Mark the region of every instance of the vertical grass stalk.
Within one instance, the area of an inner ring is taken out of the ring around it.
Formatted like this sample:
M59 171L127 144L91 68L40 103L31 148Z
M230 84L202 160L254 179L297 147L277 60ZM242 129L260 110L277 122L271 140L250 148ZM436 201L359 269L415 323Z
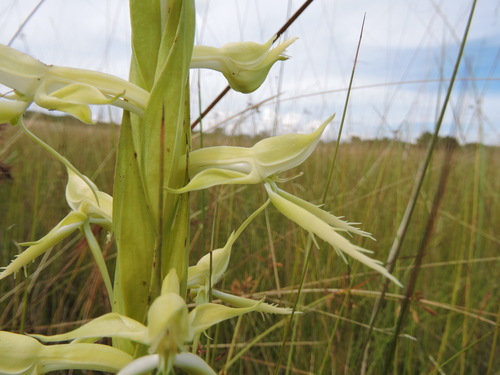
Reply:
M405 297L402 301L393 335L387 349L386 355L384 359L384 367L382 374L388 374L395 358L394 354L396 350L398 338L402 329L409 308L416 285L418 275L421 269L422 262L429 242L433 235L443 196L446 189L448 178L451 168L451 163L454 151L453 146L447 149L437 189L433 201L431 209L421 241L420 245L415 258L415 262L411 272L410 277L405 290ZM394 366L394 370L397 374L398 369Z
M435 148L439 133L458 72L474 13L475 8L477 1L474 0L470 11L469 16L461 42L457 58L455 62L454 68L443 104L431 139L427 148L425 158L418 170L412 192L392 246L386 264L386 268L390 273L394 270L401 251L403 242L411 221L412 216L427 170ZM363 345L363 355L362 366L366 367L365 365L368 361L369 349L369 345L374 326L389 286L389 283L384 280L380 297L377 298L370 320L370 326Z

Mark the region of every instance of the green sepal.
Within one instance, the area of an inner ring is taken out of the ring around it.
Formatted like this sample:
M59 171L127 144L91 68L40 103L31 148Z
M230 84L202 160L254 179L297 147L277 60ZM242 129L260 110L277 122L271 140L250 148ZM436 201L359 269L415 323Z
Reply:
M212 294L214 298L220 299L226 303L232 306L241 308L254 306L256 301L251 299L233 295L219 291L215 289L212 289ZM263 313L276 314L281 314L288 315L292 313L292 308L285 308L263 302L258 307L255 311Z

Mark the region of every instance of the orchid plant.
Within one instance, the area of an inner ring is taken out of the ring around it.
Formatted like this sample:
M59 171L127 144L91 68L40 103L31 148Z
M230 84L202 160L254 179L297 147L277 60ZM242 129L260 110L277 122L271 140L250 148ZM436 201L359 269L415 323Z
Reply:
M366 255L367 250L352 244L343 234L355 234L372 238L370 234L314 205L279 189L280 174L303 163L314 150L332 117L311 134L291 134L264 139L250 148L218 146L191 151L189 112L189 68L206 68L218 70L225 76L233 89L245 93L254 91L262 84L274 63L287 58L282 52L296 39L291 39L271 49L274 37L264 44L246 42L228 44L220 48L194 45L195 13L194 0L130 0L133 53L129 81L98 72L47 65L23 53L0 44L0 83L12 89L0 102L0 121L20 126L35 140L65 165L68 172L66 200L71 210L47 235L35 242L20 244L28 247L0 272L0 279L9 277L78 229L83 232L103 278L111 303L112 311L64 334L49 336L0 332L0 374L40 374L63 369L87 369L127 374L139 374L152 371L168 375L179 368L189 374L216 374L196 353L200 335L210 327L222 321L255 311L267 314L291 314L289 309L229 294L214 288L215 284L223 278L229 263L233 245L252 220L270 204L292 221L328 243L339 253L348 255L399 284L380 264ZM23 127L23 113L33 102L44 108L66 112L85 122L92 122L91 105L113 105L124 109L117 155L113 197L103 192L67 160ZM229 238L225 246L202 257L196 264L189 266L189 192L224 184L263 184L269 198ZM110 275L97 240L92 233L91 225L99 225L110 233L109 240L116 241L117 255L114 275ZM113 346L96 343L103 337L113 338ZM223 302L214 304L212 297ZM189 308L190 298L195 307Z

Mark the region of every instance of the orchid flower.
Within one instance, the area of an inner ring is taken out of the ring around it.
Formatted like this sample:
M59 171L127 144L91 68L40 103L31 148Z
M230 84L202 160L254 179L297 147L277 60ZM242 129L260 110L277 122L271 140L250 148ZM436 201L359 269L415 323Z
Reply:
M93 343L104 337L127 339L148 346L151 356L142 357L130 362L127 367L122 370L122 374L141 374L146 367L152 370L156 368L167 372L174 366L179 367L191 374L214 374L213 370L200 358L186 352L185 345L210 327L222 321L253 311L258 311L262 301L254 301L243 308L233 308L213 303L205 303L197 306L189 312L186 302L179 294L179 280L174 268L169 273L164 279L160 296L153 301L148 312L148 322L146 326L132 319L117 313L109 313L99 317L70 332L51 336L37 335L32 335L33 338L22 336L27 341L36 339L46 343L69 341L78 349L78 345L99 345ZM37 348L44 347L35 340ZM58 345L48 347L58 347Z
M18 271L67 237L78 229L82 229L85 235L98 266L103 276L106 287L110 296L112 295L112 287L110 279L102 253L90 227L91 224L96 224L110 231L112 230L112 197L105 193L98 190L97 186L88 179L84 180L72 170L67 168L68 182L66 188L66 200L72 211L63 219L46 235L39 240L34 242L21 243L20 245L29 247L16 257L0 274L0 280Z
M195 301L199 304L208 302L208 290L222 278L228 267L233 245L243 231L253 219L267 207L270 201L268 200L251 215L245 221L236 232L232 232L223 248L215 249L210 253L203 256L195 265L188 268L188 273L187 288L196 294Z
M204 46L195 46L193 50L193 54L190 68L205 68L217 70L222 73L229 83L232 89L244 93L249 93L254 91L259 88L266 78L269 71L276 61L289 59L283 53L285 49L298 38L293 38L286 41L271 49L272 42L277 38L273 37L263 44L251 42L239 42L229 43L220 48Z
M192 179L185 187L178 189L168 189L173 192L182 193L190 191L203 189L222 184L255 184L263 182L268 179L272 179L279 173L297 166L304 162L314 150L328 124L333 119L333 115L325 121L317 130L310 134L288 134L264 139L258 142L253 147L219 146L202 148L189 153L189 171Z
M314 205L277 188L276 184L280 173L297 166L304 162L311 154L317 145L324 130L333 117L328 118L314 133L304 135L298 134L293 134L271 137L258 142L251 148L222 146L203 148L189 154L189 169L192 179L184 188L168 190L179 193L208 188L219 184L254 184L264 182L265 187L272 204L287 217L310 232L325 240L342 256L346 254L375 270L399 285L399 281L391 275L387 271L381 264L364 254L370 251L354 245L346 238L337 232L351 233L374 239L370 234L355 227L353 223L346 222Z
M5 45L0 44L0 83L14 90L14 94L2 96L9 101L0 102L0 122L8 121L12 123L17 123L17 119L21 116L29 105L33 102L44 108L51 110L59 110L70 114L87 123L92 122L91 113L89 105L100 104L111 104L141 115L146 107L150 95L144 90L129 82L108 74L87 70L47 65L25 54Z

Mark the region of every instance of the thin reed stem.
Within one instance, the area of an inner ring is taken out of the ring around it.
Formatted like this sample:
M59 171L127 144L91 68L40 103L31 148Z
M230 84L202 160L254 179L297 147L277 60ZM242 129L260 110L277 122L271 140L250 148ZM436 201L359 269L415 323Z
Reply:
M449 147L446 152L445 159L437 189L422 238L420 245L415 258L415 265L411 272L405 293L405 297L402 302L393 336L388 348L384 363L384 369L382 374L388 374L392 365L397 345L397 341L403 326L416 286L417 279L428 244L433 235L443 196L445 192L451 167L452 158L454 151L454 147Z
M488 366L487 370L486 375L489 375L493 373L493 371L496 371L494 367L495 358L497 357L498 342L498 338L500 329L500 302L498 305L497 315L496 328L494 331L488 362Z
M307 242L306 249L306 255L299 285L297 297L295 301L289 323L285 329L283 340L276 367L275 374L276 375L280 364L283 353L288 337L289 328L292 324L297 305L301 297L301 291L303 287L306 273L310 260L311 252L313 243L312 236L310 235ZM327 182L324 188L321 202L324 204L330 187L335 166L338 149L340 144L340 140L342 133L344 121L347 113L350 95L350 90L348 90L344 107L341 123L338 134L334 157L330 166L329 175ZM352 86L362 38L365 20L366 16L364 16L362 24L354 61L353 68L351 72L349 88ZM293 346L290 350L293 351ZM290 359L291 354L290 352L289 357Z
M40 0L30 13L21 24L16 31L7 44L9 46L13 45L12 44L22 32L24 28L35 14L40 8L41 6L45 1L46 0Z
M431 139L426 152L425 158L418 170L412 192L392 246L386 264L386 268L391 274L396 266L396 262L400 255L404 239L408 229L425 176L437 142L438 136L448 104L462 58L469 31L472 21L477 0L473 1L469 16L453 71L444 101ZM380 298L376 302L370 320L370 328L363 344L363 359L361 363L364 367L368 361L369 347L372 331L381 308L382 303L389 286L389 282L384 281ZM362 370L363 375L366 372Z

